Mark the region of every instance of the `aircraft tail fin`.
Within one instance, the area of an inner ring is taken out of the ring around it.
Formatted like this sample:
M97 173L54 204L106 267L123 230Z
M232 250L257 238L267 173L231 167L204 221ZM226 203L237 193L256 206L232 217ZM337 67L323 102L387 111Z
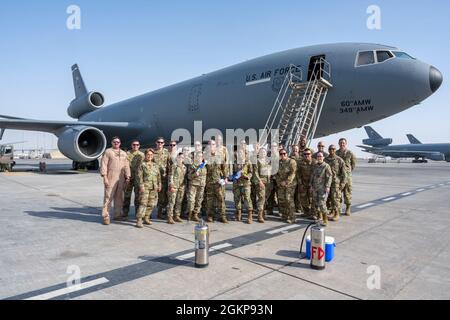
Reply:
M75 64L71 67L72 71L72 74L74 87L75 93L75 98L78 98L87 94L88 92L87 90L79 69L77 64Z
M379 139L383 139L383 137L379 134L370 126L365 126L364 129L365 129L367 134L370 139L378 140Z
M407 134L407 137L411 145L412 144L423 144L420 141L411 134Z

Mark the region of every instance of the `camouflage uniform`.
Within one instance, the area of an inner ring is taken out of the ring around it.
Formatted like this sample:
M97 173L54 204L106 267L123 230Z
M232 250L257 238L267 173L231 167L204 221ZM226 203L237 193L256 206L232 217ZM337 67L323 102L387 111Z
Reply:
M180 222L180 218L182 206L182 202L184 197L186 183L185 182L187 167L183 164L180 165L176 164L172 164L168 177L168 188L172 187L175 189L173 193L168 189L168 201L167 212L168 218L174 218L175 216L175 221Z
M332 172L330 167L327 163L323 162L321 164L315 163L311 178L311 186L313 197L314 206L316 215L317 216L322 219L325 224L327 224L328 219L327 215L328 211L326 203L328 197L327 190L331 187L332 179Z
M350 210L352 199L352 172L356 165L356 158L352 152L348 149L344 151L340 149L335 153L344 160L346 169L346 173L347 177L343 190L343 198L346 205L346 214L350 216ZM342 204L342 199L341 202Z
M233 171L233 175L241 171L241 176L233 182L233 190L234 200L236 212L236 220L241 222L242 202L246 205L248 212L248 222L252 223L253 205L251 199L251 188L252 166L248 160L249 159L244 155L245 159L236 160L232 167ZM241 164L238 163L241 162Z
M227 174L226 165L224 162L220 153L216 153L208 156L206 167L207 168L206 187L205 186L206 194L206 200L208 220L209 222L213 222L214 218L215 207L218 207L222 222L227 222L226 217L226 211L224 193L224 188L219 182L220 179L225 179Z
M188 218L189 220L198 221L198 216L200 213L204 196L204 191L205 191L207 171L206 166L202 168L199 168L200 164L200 161L196 161L195 158L193 164L190 166L187 174L189 182L188 191L188 204L187 206L189 214Z
M280 165L277 173L275 176L277 187L277 192L279 203L279 209L283 219L290 223L295 223L295 207L294 202L295 182L297 167L295 160L289 158L285 161L281 160ZM283 187L282 183L285 184Z
M330 207L333 214L333 220L337 220L341 212L341 191L347 178L344 161L340 157L336 156L333 157L329 156L323 160L329 165L332 171L332 182L328 199L329 203L329 209Z
M140 189L144 188L144 192L140 194L139 209L137 215L137 226L139 227L142 222L143 217L144 219L144 223L151 224L150 219L151 214L158 201L158 190L161 186L160 167L153 162L144 160L140 166L137 171L137 177L139 184Z
M155 150L153 161L155 163L158 165L160 171L161 181L161 190L158 194L158 218L163 218L163 211L167 205L167 192L168 187L167 183L168 169L169 158L170 158L168 150L164 148L160 150Z
M125 190L125 194L123 208L123 213L124 217L127 217L129 213L132 194L134 189L135 198L134 201L135 208L135 212L137 215L139 204L139 186L137 176L137 171L142 162L144 158L144 154L140 151L127 151L127 157L130 165L131 175L130 181Z
M267 196L267 210L268 214L273 214L273 208L278 205L277 204L278 200L277 197L276 172L272 172L271 178L269 184L270 184L268 188L269 193ZM279 170L279 162L280 160L278 152L275 154L271 154L270 160L272 165L272 170L279 171L275 168L277 165Z
M301 211L301 204L298 189L297 179L296 178L295 184L294 201L295 207L295 211L297 212ZM301 157L299 153L298 155L291 154L290 158L296 161L297 164L299 160L302 159L302 155ZM298 170L297 171L298 173Z
M304 216L309 217L313 216L313 207L312 194L310 189L311 183L311 179L313 168L315 163L314 159L309 162L305 159L304 159L297 162L297 178L299 199L301 204L302 211Z
M271 166L267 158L263 161L258 159L257 162L253 166L253 173L252 182L255 187L255 191L257 200L258 220L260 222L264 222L265 217L265 213L264 211L266 202L271 192L270 188L272 187L271 180ZM263 182L264 186L260 186L260 182Z
M252 178L251 185L251 197L253 208L256 208L257 206L257 187ZM254 171L254 166L257 162L258 155L256 151L254 150L250 155L250 162L252 166L252 170Z

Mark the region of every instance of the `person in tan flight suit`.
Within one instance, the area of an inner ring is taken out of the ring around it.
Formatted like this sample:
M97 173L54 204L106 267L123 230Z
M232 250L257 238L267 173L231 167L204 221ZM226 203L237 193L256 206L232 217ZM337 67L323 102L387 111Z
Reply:
M121 219L122 215L124 196L124 191L130 180L131 175L129 163L126 152L120 149L121 142L119 137L114 137L112 140L112 148L107 149L103 155L101 165L100 173L103 178L103 182L105 187L103 207L102 212L103 224L108 225L110 224L110 217L109 212L114 200L114 219Z

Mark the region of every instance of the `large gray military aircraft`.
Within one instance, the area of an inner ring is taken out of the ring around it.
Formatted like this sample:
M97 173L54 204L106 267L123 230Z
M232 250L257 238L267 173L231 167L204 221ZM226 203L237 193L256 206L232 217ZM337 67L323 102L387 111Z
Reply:
M418 104L434 93L441 85L443 78L438 69L411 56L395 47L377 44L353 43L339 43L312 46L288 50L254 59L104 107L104 95L98 92L88 92L77 65L72 66L76 98L69 105L68 114L78 121L46 121L6 117L0 120L0 128L50 132L57 136L60 151L75 162L87 162L95 160L103 153L109 140L115 135L120 136L125 146L136 137L149 146L157 136L169 137L175 128L185 128L193 134L194 121L201 120L204 129L213 128L221 130L239 128L244 130L264 128L284 78L294 68L296 73L304 72L302 81L310 80L312 67L320 59L326 59L332 67L332 87L329 91L315 133L316 138L361 126L388 117Z
M450 143L445 143L423 144L411 134L406 134L411 144L395 145L391 145L392 139L388 138L384 138L369 126L365 127L367 134L368 132L369 139L362 140L365 145L359 146L362 150L362 151L385 157L398 158L414 158L413 163L426 163L428 159L436 161L445 161L450 162Z

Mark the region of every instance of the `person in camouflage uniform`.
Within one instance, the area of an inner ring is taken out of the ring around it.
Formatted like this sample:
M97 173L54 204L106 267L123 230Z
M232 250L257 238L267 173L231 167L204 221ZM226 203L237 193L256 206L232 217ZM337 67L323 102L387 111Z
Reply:
M282 149L279 153L280 157L280 163L278 171L275 176L277 187L277 191L279 203L279 209L283 220L290 224L295 223L295 207L294 202L295 182L297 167L296 161L288 157L287 151Z
M328 210L326 204L332 182L332 172L330 166L324 161L324 157L322 153L317 153L317 162L314 166L313 172L311 178L311 190L313 197L315 211L315 215L320 219L321 219L324 225L327 225L328 221Z
M258 218L258 222L263 223L265 222L265 207L267 199L270 194L272 185L270 181L271 179L271 165L267 156L267 152L265 148L261 148L257 159L255 164L253 164L253 173L252 180L255 190L257 201Z
M345 215L350 216L351 214L352 189L352 172L356 166L356 157L351 151L347 149L347 140L344 138L340 138L339 143L340 149L335 153L344 160L346 169L346 173L347 177L343 190L343 198L345 205L346 203L346 208ZM341 202L342 204L342 199Z
M167 219L167 223L172 224L176 222L182 222L180 217L185 190L185 183L186 173L187 169L183 162L184 158L183 153L179 153L177 156L176 161L171 167L168 177L168 196Z
M330 167L332 171L332 182L328 199L329 205L330 210L332 215L330 218L331 221L338 221L340 216L341 210L341 191L344 187L345 182L347 178L345 166L344 162L341 158L336 155L336 147L333 145L329 145L329 154L324 160Z
M219 221L223 223L228 223L226 216L226 211L224 193L223 185L226 183L227 170L226 165L223 159L222 152L218 152L215 140L210 140L207 152L206 151L207 158L207 162L206 166L207 170L206 185L205 189L206 191L206 195L208 222L214 222L215 207L218 206L220 217Z
M314 153L314 149L307 146L307 141L305 137L301 137L300 142L299 140L299 145L300 149L299 150L299 154L302 161L304 158L304 153L306 149L309 149L313 155Z
M294 145L293 147L292 145L292 151L290 157L292 159L294 159L297 164L299 160L303 159L303 155L300 155L300 148L298 145ZM301 210L301 203L300 201L298 188L297 181L295 183L294 202L295 206L295 210L296 212L300 212Z
M268 189L270 191L268 195L267 204L267 214L273 215L273 208L278 205L276 180L275 178L279 168L279 159L280 161L279 152L279 145L274 141L271 146L270 157L271 167L272 169L271 174L270 185Z
M131 144L131 150L127 152L128 161L130 165L131 175L130 181L125 190L124 202L123 207L123 216L124 220L127 220L130 208L131 198L134 189L135 198L134 200L135 210L136 215L139 207L139 186L137 176L137 171L142 162L144 158L144 154L139 150L140 144L138 140L134 140Z
M162 186L161 190L158 195L158 219L164 219L164 211L167 206L167 192L168 187L167 183L168 169L169 154L168 150L164 148L164 142L165 144L164 138L160 137L156 140L156 147L154 155L153 160L156 163L160 170L161 182Z
M261 147L259 143L255 143L254 145L253 143L253 149L250 155L250 163L252 164L253 168L256 163L257 165L257 161L259 153L259 152L261 149ZM252 180L251 187L251 197L253 208L257 208L257 185L253 182L253 178Z
M303 158L297 162L297 181L299 197L300 202L302 211L303 212L302 217L309 218L313 218L314 212L313 207L312 194L310 190L312 173L315 162L312 158L312 151L309 149L305 149L303 154Z
M198 222L205 190L207 171L202 150L195 152L192 163L189 168L187 174L189 182L188 187L188 202L187 206L188 214L188 220Z
M317 152L313 154L313 159L317 160L317 155L320 151L323 154L324 158L327 158L329 154L325 152L325 143L322 141L320 141L317 146L318 147L318 151Z
M245 149L241 148L237 152L235 156L235 161L232 166L233 178L233 191L235 206L236 211L235 216L236 221L242 221L242 205L243 201L247 208L248 214L248 218L247 223L250 224L253 222L253 206L250 195L251 193L251 188L252 166L249 160Z
M150 218L152 212L158 201L158 194L161 190L161 183L160 168L157 164L153 162L154 151L151 149L147 149L145 153L145 157L137 171L137 178L139 183L140 195L139 200L140 198L139 209L137 215L136 227L142 228L143 224L152 225Z

